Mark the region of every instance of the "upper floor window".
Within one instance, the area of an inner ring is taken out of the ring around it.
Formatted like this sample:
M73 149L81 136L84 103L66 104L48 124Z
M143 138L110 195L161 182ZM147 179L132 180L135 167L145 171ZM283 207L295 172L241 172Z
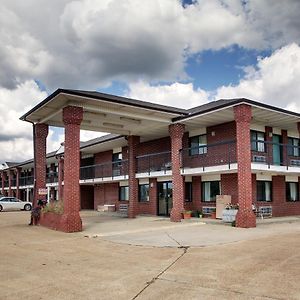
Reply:
M288 141L288 146L289 144L288 151L288 155L291 156L298 156L296 157L300 156L299 145L300 147L299 140L298 138L290 138L289 136Z
M220 181L210 181L206 182L202 182L202 201L205 202L215 202L216 200L216 196L219 195L220 195Z
M272 201L272 182L270 181L257 181L257 201L264 201L268 202Z
M296 182L286 182L286 201L292 201L290 202L299 201L299 187L298 189L299 184Z
M251 150L254 151L261 152L265 152L265 133L263 132L255 131L251 131Z
M205 133L204 135L200 135L192 137L189 138L189 145L191 149L190 150L190 155L204 154L207 153L207 147L205 147L207 144L207 136Z

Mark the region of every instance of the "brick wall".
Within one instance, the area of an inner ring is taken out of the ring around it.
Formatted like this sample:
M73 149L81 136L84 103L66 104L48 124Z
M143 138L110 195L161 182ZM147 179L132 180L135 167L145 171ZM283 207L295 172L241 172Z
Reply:
M238 180L237 173L233 173L231 174L221 174L221 191L222 195L231 195L231 201L233 204L237 204L238 202L238 189L237 191Z
M157 215L157 182L156 178L150 178L149 185L149 201L147 202L140 202L138 203L139 209L139 214L144 214Z
M119 205L119 184L117 183L107 183L103 184L99 184L94 186L94 209L96 210L98 205L111 204L112 204L116 205L116 209L118 209Z
M80 189L81 209L93 209L94 207L94 186L86 185L87 186L83 185L79 187L81 188Z

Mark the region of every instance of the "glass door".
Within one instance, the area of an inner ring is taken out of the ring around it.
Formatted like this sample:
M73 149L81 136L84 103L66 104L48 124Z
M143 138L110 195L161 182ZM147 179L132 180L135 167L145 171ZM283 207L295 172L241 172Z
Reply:
M173 205L172 196L172 182L159 182L157 183L158 191L158 215L165 216L169 216Z

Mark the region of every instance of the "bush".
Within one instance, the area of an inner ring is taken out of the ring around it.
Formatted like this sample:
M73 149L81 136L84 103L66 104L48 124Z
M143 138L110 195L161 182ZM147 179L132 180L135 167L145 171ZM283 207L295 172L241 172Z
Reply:
M50 212L58 214L63 214L64 209L63 208L63 201L52 201L43 208L42 211L44 213Z

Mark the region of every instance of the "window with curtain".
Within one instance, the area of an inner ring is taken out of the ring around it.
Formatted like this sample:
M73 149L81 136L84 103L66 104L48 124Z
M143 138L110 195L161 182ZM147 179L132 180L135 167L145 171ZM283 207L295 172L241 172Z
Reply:
M299 153L300 155L299 146L299 139L297 138L288 138L288 155L290 156L294 156L298 157L300 156Z
M128 201L129 199L129 186L123 186L119 187L119 201Z
M216 200L216 196L219 195L220 195L220 181L211 181L207 182L202 182L202 201L205 202L215 202Z
M250 136L251 134L251 150L254 151L261 152L265 152L265 133L263 132L255 131L251 131Z
M207 147L205 147L207 144L207 136L206 134L204 135L200 135L192 137L189 138L189 145L191 149L190 150L190 155L194 155L203 154L207 153Z
M272 182L270 181L257 181L257 201L261 201L270 202L272 201Z
M299 184L296 182L286 182L286 201L292 202L296 201L299 201Z
M148 202L149 200L149 184L143 184L139 185L139 202Z

